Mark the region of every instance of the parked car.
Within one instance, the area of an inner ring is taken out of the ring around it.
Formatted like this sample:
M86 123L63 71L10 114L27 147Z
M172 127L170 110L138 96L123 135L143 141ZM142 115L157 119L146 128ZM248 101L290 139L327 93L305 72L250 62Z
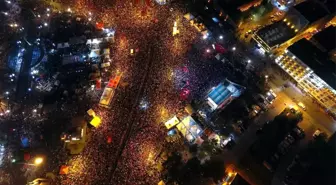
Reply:
M299 102L298 105L299 107L306 111L306 106L301 102Z
M303 139L305 137L305 133L304 130L299 127L295 127L291 132L290 134L296 139Z
M318 129L313 133L313 138L314 138L318 137L321 133L321 131L322 130Z

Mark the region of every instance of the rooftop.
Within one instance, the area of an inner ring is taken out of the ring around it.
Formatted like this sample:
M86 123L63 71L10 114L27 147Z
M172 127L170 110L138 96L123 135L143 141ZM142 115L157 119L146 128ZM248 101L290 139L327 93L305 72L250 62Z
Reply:
M324 17L329 14L329 11L323 3L320 3L316 1L305 1L295 6L294 8L299 12L311 23L312 23Z
M327 7L329 9L330 13L335 13L336 11L336 1L334 0L326 0L326 2L324 3Z
M329 27L314 35L313 38L315 40L325 49L328 51L326 52L328 52L336 48L336 27L332 26L329 26Z
M268 46L272 47L278 44L284 43L286 41L295 36L295 30L291 28L287 24L286 22L280 21L282 22L277 22L263 28L258 31L257 30L257 35L265 42L266 42Z
M336 89L336 63L329 59L327 53L325 53L320 50L310 42L309 41L305 39L301 39L301 40L297 42L287 49L303 62L307 65L323 80L330 86L335 89Z
M232 182L231 185L250 185L245 179L238 174L237 174L235 178Z

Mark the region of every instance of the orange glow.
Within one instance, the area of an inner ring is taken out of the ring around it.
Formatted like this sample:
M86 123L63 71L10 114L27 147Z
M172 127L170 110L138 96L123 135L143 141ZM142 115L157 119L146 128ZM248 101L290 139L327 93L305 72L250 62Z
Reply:
M115 78L110 80L108 84L108 87L112 87L112 88L116 89L120 81L121 77L121 75L117 75Z
M69 170L69 167L65 165L62 165L60 169L59 175L60 173L60 175L64 175L68 174Z

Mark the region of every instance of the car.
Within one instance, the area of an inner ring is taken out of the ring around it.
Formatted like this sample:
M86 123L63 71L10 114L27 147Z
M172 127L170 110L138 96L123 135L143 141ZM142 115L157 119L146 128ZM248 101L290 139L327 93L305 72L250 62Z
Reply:
M299 102L298 105L299 107L306 111L306 106L301 102Z
M286 138L286 140L290 142L290 143L294 143L295 140L294 137L293 137L290 135L289 134Z
M321 131L322 130L318 129L314 131L316 132L313 133L313 138L314 138L318 137L321 133Z
M305 137L305 133L304 130L299 127L295 127L291 132L290 134L296 139L303 139Z

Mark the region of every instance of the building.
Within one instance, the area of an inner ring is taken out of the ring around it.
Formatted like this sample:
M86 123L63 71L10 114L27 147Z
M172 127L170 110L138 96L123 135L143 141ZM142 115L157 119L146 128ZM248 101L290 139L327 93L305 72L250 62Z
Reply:
M243 178L240 174L237 174L234 179L231 183L231 185L250 185L250 183Z
M188 115L181 119L181 120L175 116L174 117L170 119L164 124L168 131L168 135L170 135L173 133L175 134L177 130L189 143L200 143L204 140L201 139L202 133L203 135L203 130L200 124L195 121L192 117L193 116Z
M299 33L308 32L313 33L317 30L323 29L327 24L331 22L332 18L335 16L333 12L326 7L330 4L324 3L312 1L305 1L290 8L286 14L282 21L276 22L261 29L256 32L252 37L258 44L262 48L266 51L269 52L277 48L294 37Z
M220 108L224 108L226 106L234 99L240 96L243 91L246 88L242 86L241 86L226 79L226 80L210 90L207 96L207 102L213 111Z
M269 52L281 45L281 44L294 37L298 31L298 28L286 19L282 20L284 21L280 21L265 27L257 31L252 37L258 44L258 45L266 51Z
M328 15L330 13L328 9L324 4L319 2L320 1L305 1L295 6L294 9L300 13L309 23L313 23Z
M332 26L330 26L320 32L316 33L310 40L314 45L322 51L325 52L327 52L331 58L335 60L336 58L336 42L332 42L335 41L336 41L336 27Z
M61 139L62 140L65 142L65 146L71 155L72 154L78 154L82 152L86 144L87 140L87 122L84 118L80 117L74 117L71 121L71 125L69 125L69 127L66 132L63 133Z
M336 63L329 58L327 53L320 50L313 44L306 39L302 39L291 46L286 50L284 55L279 56L276 60L276 63L284 70L298 83L298 87L309 94L311 96L328 112L332 115L336 116Z

